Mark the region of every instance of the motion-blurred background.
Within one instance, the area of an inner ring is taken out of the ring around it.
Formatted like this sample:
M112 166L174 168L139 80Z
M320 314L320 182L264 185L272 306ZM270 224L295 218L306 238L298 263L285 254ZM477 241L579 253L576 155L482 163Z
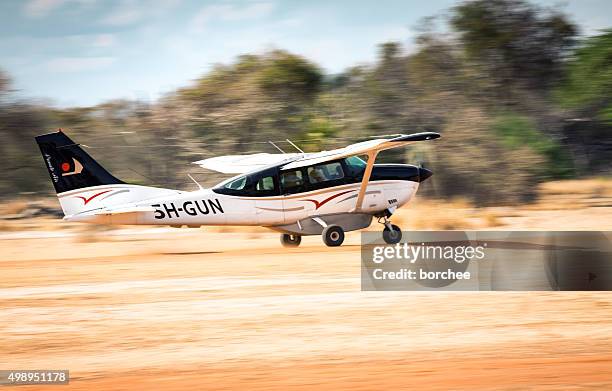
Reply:
M277 152L267 141L272 140L290 153L293 148L284 141L287 137L307 151L336 148L371 136L432 130L443 134L441 141L382 156L380 160L421 162L436 173L420 194L441 199L461 198L478 206L522 203L535 200L538 183L554 180L604 177L610 174L612 151L612 31L612 5L606 1L573 1L562 3L504 0L405 2L275 2L231 1L209 2L170 0L144 1L32 0L1 2L0 7L0 132L1 198L12 199L25 194L52 194L52 187L32 137L61 127L125 182L192 189L187 171L207 185L221 179L188 163L207 157L232 153Z
M612 1L578 0L557 4L555 0L398 1L180 0L0 0L0 6L0 294L0 369L70 369L72 390L197 389L302 390L306 389L573 390L612 389L612 298L608 292L435 292L360 292L360 235L350 232L342 248L326 248L318 237L305 237L301 246L289 252L280 246L278 234L261 228L176 229L165 227L104 227L65 222L33 136L61 128L120 179L141 184L196 189L187 172L206 185L222 179L189 163L203 158L232 153L277 152L268 140L293 153L287 137L306 151L336 148L374 136L430 130L442 133L443 138L379 156L380 161L422 163L435 174L423 184L416 199L392 217L411 239L414 230L438 229L537 230L612 230L612 28Z

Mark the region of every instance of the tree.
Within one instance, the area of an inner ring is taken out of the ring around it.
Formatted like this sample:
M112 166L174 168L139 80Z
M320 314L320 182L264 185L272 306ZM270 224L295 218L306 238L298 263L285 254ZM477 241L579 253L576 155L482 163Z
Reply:
M612 28L600 35L588 38L578 50L568 64L568 72L566 81L558 91L561 102L565 107L574 109L588 116L593 115L596 119L612 126Z
M431 166L435 174L432 178L437 194L446 197L466 197L475 201L478 206L505 203L517 203L531 200L535 195L539 176L538 169L545 162L545 158L528 146L520 145L508 148L500 138L492 137L491 129L494 125L492 120L480 109L471 107L452 113L443 132L443 136L434 148L435 160Z
M566 16L557 11L543 10L522 0L474 0L462 4L454 8L450 25L457 31L469 57L474 61L486 63L490 68L491 75L500 78L504 88L515 82L525 83L536 88L548 88L557 80L562 70L563 61L575 42L577 28Z
M269 93L276 95L284 99L294 99L296 98L309 99L313 98L320 89L323 76L320 70L317 66L301 57L282 51L275 51L271 53L269 61L261 72L260 81L262 88Z

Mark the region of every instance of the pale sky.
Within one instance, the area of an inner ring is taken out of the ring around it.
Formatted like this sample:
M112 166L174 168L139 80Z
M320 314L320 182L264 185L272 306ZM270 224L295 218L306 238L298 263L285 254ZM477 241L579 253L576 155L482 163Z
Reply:
M377 44L391 40L402 42L409 51L419 21L424 17L442 13L458 2L449 0L365 1L214 0L210 1L165 0L4 0L0 2L0 68L8 73L19 96L43 99L56 106L87 106L118 98L154 100L164 93L186 85L206 72L214 63L230 63L238 54L259 53L272 48L285 49L314 61L328 73L337 73L349 66L371 62L376 58ZM540 0L534 2L544 6L560 4L587 36L612 25L612 0L580 0L570 1Z

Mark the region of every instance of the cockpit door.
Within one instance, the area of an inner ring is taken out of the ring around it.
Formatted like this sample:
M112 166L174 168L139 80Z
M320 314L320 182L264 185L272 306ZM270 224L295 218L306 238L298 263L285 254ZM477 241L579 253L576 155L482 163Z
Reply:
M303 197L299 195L307 190L306 181L306 174L304 169L300 168L297 169L289 170L280 172L280 187L283 200L284 220L286 224L294 223L298 220L302 219L309 215L309 209L313 209L312 203L303 201Z
M255 198L255 205L257 221L259 225L271 225L282 224L284 221L284 211L282 199L280 193L278 179L278 170L265 172L255 178L254 193L259 196Z

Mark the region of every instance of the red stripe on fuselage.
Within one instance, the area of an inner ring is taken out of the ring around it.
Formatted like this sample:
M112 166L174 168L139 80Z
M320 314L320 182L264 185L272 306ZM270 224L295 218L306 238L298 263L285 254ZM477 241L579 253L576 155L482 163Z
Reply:
M318 209L325 204L333 199L353 191L356 191L354 190L350 190L342 192L341 192L331 196L320 202L316 200L309 199L301 200L304 201L309 201L314 203L316 208L317 209Z

